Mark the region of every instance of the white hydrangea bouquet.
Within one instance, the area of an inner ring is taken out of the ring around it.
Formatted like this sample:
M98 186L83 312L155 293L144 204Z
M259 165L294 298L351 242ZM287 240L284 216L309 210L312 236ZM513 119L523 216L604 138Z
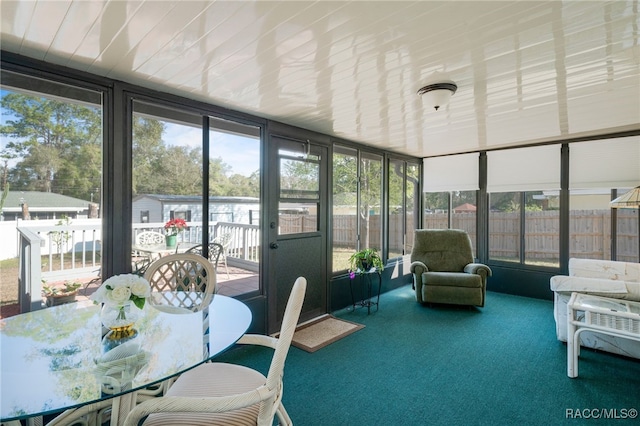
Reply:
M150 283L144 278L134 274L123 274L113 276L106 280L96 291L91 297L95 304L104 303L113 306L122 306L131 301L138 309L143 309L147 298L150 296Z
M141 310L143 309L147 298L150 296L150 283L144 278L134 274L122 274L113 276L106 280L96 291L91 297L95 305L103 302L103 313L101 317L104 325L110 328L114 326L124 326L133 319L131 317L127 318L129 310L128 306L132 303ZM114 318L110 318L108 311L114 312Z

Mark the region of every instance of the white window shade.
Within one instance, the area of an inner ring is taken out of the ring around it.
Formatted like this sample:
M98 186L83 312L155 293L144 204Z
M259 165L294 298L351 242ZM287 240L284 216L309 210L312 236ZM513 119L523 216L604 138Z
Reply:
M470 154L464 154L440 157L428 158L424 159L424 192L430 192L469 191L479 189L478 177L479 177L479 153L472 153Z
M560 190L560 169L561 145L547 145L487 152L487 192L516 192L527 191Z
M569 170L570 180L569 185L570 189L610 188L630 188L640 185L640 136L633 137L573 143L569 145Z

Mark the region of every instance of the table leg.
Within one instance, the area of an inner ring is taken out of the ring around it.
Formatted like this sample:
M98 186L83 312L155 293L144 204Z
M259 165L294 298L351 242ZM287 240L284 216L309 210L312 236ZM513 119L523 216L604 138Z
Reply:
M573 378L577 377L578 371L578 367L577 352L575 347L577 343L579 348L579 337L577 335L577 328L573 321L574 319L574 311L568 306L567 329L567 373L568 377ZM576 338L578 338L578 340L576 343Z

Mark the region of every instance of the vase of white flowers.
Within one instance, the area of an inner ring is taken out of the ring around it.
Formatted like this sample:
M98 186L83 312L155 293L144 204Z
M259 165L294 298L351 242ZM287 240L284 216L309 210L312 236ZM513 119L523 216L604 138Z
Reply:
M115 332L126 335L131 333L135 323L140 317L146 301L146 298L150 296L150 286L148 281L142 277L134 274L120 274L112 277L106 280L91 297L95 304L102 303L101 320L104 326Z

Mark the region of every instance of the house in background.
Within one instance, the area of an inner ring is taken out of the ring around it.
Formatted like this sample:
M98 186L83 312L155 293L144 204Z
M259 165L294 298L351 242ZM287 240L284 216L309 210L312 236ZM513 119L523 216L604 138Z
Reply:
M71 219L90 218L95 218L99 217L99 204L88 201L54 193L34 191L9 191L0 216L0 220L7 221L13 221L17 219L32 220L57 219L67 217Z
M202 222L202 196L149 194L141 194L133 197L132 208L132 223L146 223L163 222L175 218L181 218L188 222ZM209 222L228 222L250 224L257 224L260 204L259 199L250 197L232 197L210 196L209 201Z

